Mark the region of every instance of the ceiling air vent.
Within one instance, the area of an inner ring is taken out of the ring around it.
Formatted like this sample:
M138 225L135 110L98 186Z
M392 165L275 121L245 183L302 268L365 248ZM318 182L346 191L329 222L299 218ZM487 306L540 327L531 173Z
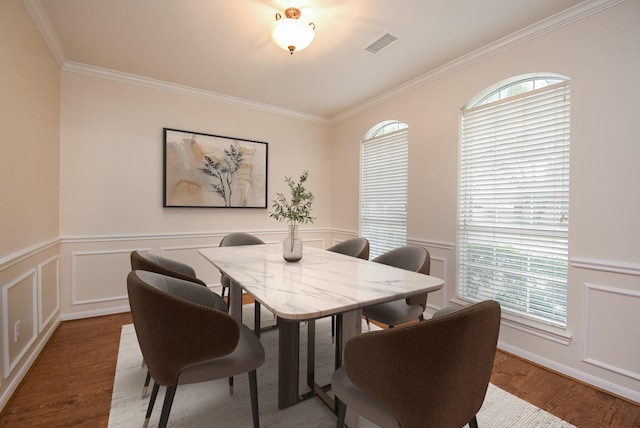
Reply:
M380 37L364 49L372 54L376 54L393 43L398 40L398 38L388 33L386 33Z

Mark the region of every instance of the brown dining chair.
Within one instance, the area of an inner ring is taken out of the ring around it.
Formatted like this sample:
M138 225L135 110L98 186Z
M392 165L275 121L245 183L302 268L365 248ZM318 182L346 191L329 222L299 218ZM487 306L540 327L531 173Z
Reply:
M256 369L264 363L265 357L264 349L258 338L245 326L237 322L226 312L215 308L218 296L209 289L188 281L147 271L131 271L127 278L127 288L133 322L142 354L154 382L144 425L148 424L160 386L167 386L159 424L161 428L166 427L178 385L211 381L248 372L253 422L254 428L259 426L257 379Z
M191 266L175 260L145 252L135 250L131 252L130 258L132 270L144 270L158 273L182 279L202 285L206 287L206 283L197 278L195 271Z
M235 232L226 235L220 242L219 245L221 247L231 246L254 245L264 244L264 241L257 237L251 234L242 232ZM231 279L223 273L221 275L221 283L222 287L221 296L224 297L226 290L230 287L231 283Z
M195 271L191 266L175 260L145 252L135 250L130 253L131 270L143 270L165 275L195 283L206 287L206 283L196 277ZM216 309L223 310L227 310L227 305L222 297L215 295L214 300ZM150 371L147 373L143 387L142 398L147 395L151 377ZM233 379L229 379L230 388L232 389L233 385Z
M365 237L357 237L355 238L351 238L338 243L326 249L330 251L354 257L361 259L368 260L369 258L370 243ZM335 340L335 315L330 318L332 322L331 326L332 344Z
M366 260L368 260L369 256L369 252L370 246L369 242L366 238L362 237L355 237L340 242L326 249L329 251L346 255Z
M427 297L427 293L421 293L421 294L404 299L379 304L363 308L362 312L365 317L368 325L371 319L387 325L392 328L396 325L402 324L417 319L423 321L423 313L426 308ZM425 248L417 246L408 245L394 249L375 258L373 262L380 263L415 272L422 273L428 275L430 272L430 257L429 253Z
M331 383L336 399L338 419L336 427L343 428L347 408L382 427L420 428L425 427L459 428L468 424L472 428L477 428L476 415L483 403L490 379L496 350L501 316L500 305L494 301L485 301L453 311L446 311L426 321L398 328L367 333L354 336L346 343L344 351L344 365L334 372Z
M261 239L251 234L243 232L235 232L226 235L219 243L219 247L251 245L259 245L265 243ZM256 301L254 303L254 333L260 338L261 327L260 323L261 311L260 303ZM223 273L221 273L221 283L222 289L221 296L224 297L226 289L230 289L232 279Z

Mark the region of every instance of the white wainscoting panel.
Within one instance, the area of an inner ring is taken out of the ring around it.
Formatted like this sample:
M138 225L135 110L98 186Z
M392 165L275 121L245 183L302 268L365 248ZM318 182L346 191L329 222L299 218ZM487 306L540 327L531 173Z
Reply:
M114 250L90 251L71 252L72 277L71 286L72 290L71 305L79 305L128 299L125 280L130 270L130 254L133 249L118 249Z
M434 292L428 294L427 305L435 311L443 308L447 306L448 298L448 294L447 288L449 283L447 274L448 268L447 258L435 256L431 255L430 275L444 280L444 285L441 290Z
M59 256L55 255L39 264L38 267L38 333L42 333L44 329L54 318L60 309L59 265Z
M586 288L585 305L585 334L583 360L588 363L640 381L640 351L638 351L638 327L640 323L640 291L624 289L617 287L585 283Z
M5 380L24 356L36 339L37 335L37 270L33 267L8 283L2 286L3 322L4 376ZM19 332L14 331L19 321Z

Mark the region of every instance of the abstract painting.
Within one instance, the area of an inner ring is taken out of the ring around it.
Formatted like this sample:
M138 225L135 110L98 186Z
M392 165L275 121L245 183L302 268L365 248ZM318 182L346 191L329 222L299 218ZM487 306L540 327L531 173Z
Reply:
M164 150L164 188L163 207L205 207L228 208L267 208L267 175L268 143L264 142L174 129L163 128Z

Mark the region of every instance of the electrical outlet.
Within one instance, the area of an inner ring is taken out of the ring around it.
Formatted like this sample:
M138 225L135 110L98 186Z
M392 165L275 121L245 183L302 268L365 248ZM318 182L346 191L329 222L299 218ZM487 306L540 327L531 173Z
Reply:
M21 321L19 320L15 322L14 327L14 343L17 343L19 339L20 333L20 325Z

